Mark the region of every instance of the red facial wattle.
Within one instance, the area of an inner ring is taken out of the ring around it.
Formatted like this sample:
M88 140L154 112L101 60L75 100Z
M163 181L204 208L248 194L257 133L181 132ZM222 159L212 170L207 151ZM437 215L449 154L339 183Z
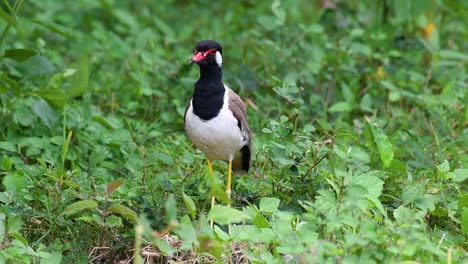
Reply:
M213 48L213 49L208 50L204 52L202 52L196 51L192 59L192 61L197 63L201 61L207 57L209 55L214 54L216 53L216 49Z

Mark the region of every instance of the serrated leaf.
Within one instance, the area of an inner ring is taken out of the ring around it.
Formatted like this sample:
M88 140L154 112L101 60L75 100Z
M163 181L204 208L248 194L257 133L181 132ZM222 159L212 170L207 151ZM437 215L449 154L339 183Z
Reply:
M423 196L425 192L425 184L423 183L410 183L410 184L404 187L401 198L403 202L403 205L407 205L414 202Z
M124 180L122 179L118 179L114 181L109 184L106 189L106 192L108 196L112 194L116 189L124 183Z
M265 212L272 213L278 211L278 208L280 201L278 198L269 197L265 197L261 199L259 206L260 211Z
M193 220L196 216L196 206L194 201L189 196L184 193L182 193L182 195L185 206L189 212Z
M2 57L7 58L20 62L24 61L36 55L36 51L27 49L7 49Z
M63 213L61 214L66 215L71 215L87 209L94 209L98 207L98 203L94 200L83 200L74 203L66 207Z
M208 217L209 220L212 220L217 223L222 225L226 225L228 224L241 222L250 219L250 216L244 212L241 211L230 207L219 205L215 205L210 211Z
M123 205L119 204L112 204L108 209L108 211L118 214L128 219L134 223L137 223L138 219L138 217L136 213L131 209Z
M372 132L373 137L378 149L382 163L384 168L388 168L390 165L394 157L393 147L389 139L381 129L374 125L370 124L368 124Z

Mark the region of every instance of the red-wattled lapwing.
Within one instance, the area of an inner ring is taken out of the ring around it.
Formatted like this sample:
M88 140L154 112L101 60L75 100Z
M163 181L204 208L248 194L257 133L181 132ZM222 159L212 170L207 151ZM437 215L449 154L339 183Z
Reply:
M200 69L200 75L199 79L195 84L195 88L193 96L188 105L184 117L186 133L196 147L206 154L210 175L214 178L211 160L223 160L228 162L228 175L226 192L230 200L232 170L248 172L250 166L251 146L251 133L248 125L245 107L244 103L238 95L223 83L222 76L222 48L220 44L212 40L203 40L196 45L194 57L188 62L198 64ZM213 195L211 202L211 206L213 207L215 200Z

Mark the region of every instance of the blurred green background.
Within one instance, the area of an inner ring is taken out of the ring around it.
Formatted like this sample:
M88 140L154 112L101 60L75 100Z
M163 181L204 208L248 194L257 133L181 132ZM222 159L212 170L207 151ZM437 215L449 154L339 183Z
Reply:
M134 258L137 263L140 248L153 241L152 252L163 252L158 261L191 261L201 254L221 263L241 254L254 263L405 263L462 263L467 257L468 222L467 85L466 81L467 45L467 2L462 0L294 1L123 1L118 0L40 1L4 0L0 2L0 238L0 261L4 263L31 263L112 262ZM250 174L235 179L233 193L234 211L222 206L209 213L210 191L222 200L227 165L222 162L215 162L216 182L208 182L204 156L189 143L183 130L183 114L198 76L198 68L186 64L196 43L203 39L215 39L223 45L223 80L245 100L254 137L253 165ZM239 222L230 236L223 229L229 221ZM207 216L221 226L212 232L207 226ZM185 259L174 252L191 252ZM174 241L185 240L181 249ZM135 226L141 227L142 233L135 233ZM167 231L171 238L161 236Z

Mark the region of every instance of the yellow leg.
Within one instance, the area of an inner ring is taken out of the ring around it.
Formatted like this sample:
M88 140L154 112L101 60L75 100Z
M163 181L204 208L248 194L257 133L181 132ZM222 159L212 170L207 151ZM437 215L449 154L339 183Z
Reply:
M231 187L232 169L232 161L230 160L228 164L228 177L226 193L229 199L228 206L229 207L231 207ZM228 226L228 230L229 236L231 233L231 225Z
M214 174L211 162L208 158L207 160L209 171L210 176L213 183L214 183L215 179L214 178ZM213 208L215 203L215 197L213 196L211 196L211 208ZM214 226L213 220L210 220L210 227L213 228Z
M228 166L228 177L226 193L229 199L229 201L228 206L230 207L231 188L232 169L232 161L229 161Z

